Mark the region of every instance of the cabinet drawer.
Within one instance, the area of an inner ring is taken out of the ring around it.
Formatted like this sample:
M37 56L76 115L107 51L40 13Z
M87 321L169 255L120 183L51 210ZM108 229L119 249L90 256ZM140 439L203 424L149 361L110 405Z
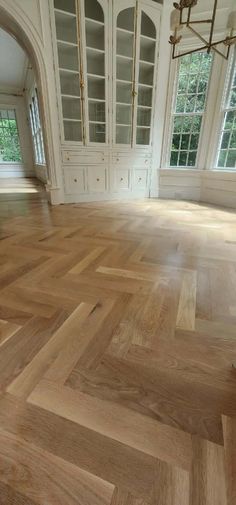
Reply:
M147 157L133 156L121 156L119 157L113 158L113 163L116 167L129 168L134 168L136 167L145 168L149 169L150 165L151 158Z
M79 150L74 151L70 150L66 150L68 151L62 151L62 157L63 163L80 164L86 165L88 164L92 164L103 163L105 160L105 153L100 151L85 153L85 151Z
M85 193L86 189L85 180L85 173L83 169L73 169L75 170L68 168L64 172L65 190L67 194L78 194Z
M134 188L137 189L146 189L147 185L148 175L148 171L146 170L135 170L134 173Z
M123 190L127 190L130 189L130 171L125 169L118 169L116 172L117 189Z
M98 167L94 166L95 167L89 167L87 168L88 172L88 184L89 192L105 192L107 188L107 180L106 168L102 167Z

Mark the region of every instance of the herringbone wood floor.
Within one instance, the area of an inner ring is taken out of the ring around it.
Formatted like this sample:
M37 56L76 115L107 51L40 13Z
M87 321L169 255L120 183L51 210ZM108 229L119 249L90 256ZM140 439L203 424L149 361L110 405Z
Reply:
M234 473L236 469L236 371L231 367L236 360L236 214L230 211L192 203L156 201L97 203L49 208L46 202L4 202L0 209L2 215L0 261L1 266L0 283L0 505L226 505L228 488L228 505L236 504L236 489Z

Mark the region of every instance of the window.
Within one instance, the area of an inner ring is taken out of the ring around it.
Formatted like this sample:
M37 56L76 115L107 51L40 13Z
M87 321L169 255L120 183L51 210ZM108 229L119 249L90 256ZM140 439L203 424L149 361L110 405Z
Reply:
M185 56L180 59L177 80L177 88L174 103L174 109L172 113L172 126L171 141L169 161L171 167L195 167L196 165L200 135L203 121L203 117L206 106L206 101L208 86L212 63L212 56L204 52L200 52Z
M217 168L223 168L236 169L236 50L232 65L230 79L223 110L223 116L222 127L220 137L219 147L217 155Z
M0 109L0 162L21 162L21 154L18 129L16 117L16 113L14 109Z
M45 157L43 140L43 136L40 119L39 110L38 98L37 93L37 89L35 89L35 93L30 104L30 116L31 128L33 140L35 159L36 164L45 165Z

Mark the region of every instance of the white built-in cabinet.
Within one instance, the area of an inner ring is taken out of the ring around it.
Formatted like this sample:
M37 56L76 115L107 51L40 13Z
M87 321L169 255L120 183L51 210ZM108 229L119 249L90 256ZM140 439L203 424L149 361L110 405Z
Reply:
M162 5L155 0L49 0L52 20L52 39L54 48L55 70L61 139L62 161L66 201L70 202L114 198L148 196L152 163L153 129L154 119L159 116L155 110L155 87L158 63L158 46Z

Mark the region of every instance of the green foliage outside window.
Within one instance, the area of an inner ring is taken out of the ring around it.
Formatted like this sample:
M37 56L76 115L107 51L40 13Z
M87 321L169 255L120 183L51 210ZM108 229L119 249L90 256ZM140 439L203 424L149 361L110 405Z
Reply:
M21 154L19 142L19 137L16 119L14 110L0 110L0 162L21 162Z
M177 91L173 119L172 139L170 161L170 166L179 167L195 167L202 122L202 118L205 108L208 84L212 61L212 56L205 53L195 53L197 54L188 55L180 59L178 76Z

